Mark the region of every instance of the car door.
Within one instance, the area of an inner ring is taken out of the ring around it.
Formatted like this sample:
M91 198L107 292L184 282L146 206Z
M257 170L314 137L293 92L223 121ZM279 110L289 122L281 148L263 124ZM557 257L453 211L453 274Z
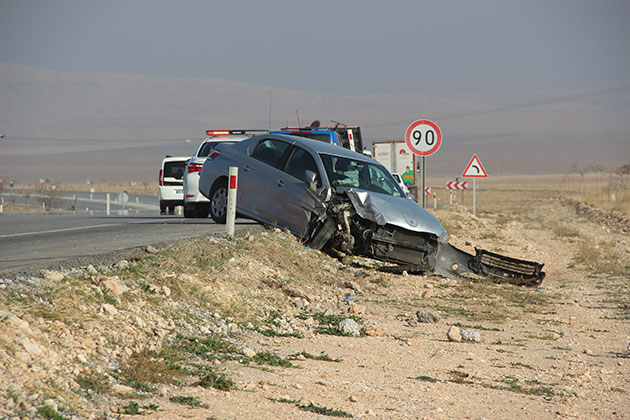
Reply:
M272 225L275 220L276 206L271 197L276 187L277 174L280 166L284 163L291 144L282 140L271 138L263 138L250 147L247 158L241 163L239 170L239 181L237 201L237 208L245 214Z
M285 164L275 175L273 198L276 208L276 221L279 226L286 227L295 234L300 235L307 233L312 212L319 208L315 202L312 195L306 191L309 187L307 183L306 171L313 171L316 175L319 188L322 184L321 170L317 164L317 160L306 150L295 144L288 156Z

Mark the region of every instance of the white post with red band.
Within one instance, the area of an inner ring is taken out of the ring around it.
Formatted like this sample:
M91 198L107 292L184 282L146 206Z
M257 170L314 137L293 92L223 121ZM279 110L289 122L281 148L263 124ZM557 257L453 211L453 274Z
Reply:
M226 233L228 237L234 237L235 224L236 210L237 188L238 174L238 167L230 167L229 172L228 191L227 196L226 219Z

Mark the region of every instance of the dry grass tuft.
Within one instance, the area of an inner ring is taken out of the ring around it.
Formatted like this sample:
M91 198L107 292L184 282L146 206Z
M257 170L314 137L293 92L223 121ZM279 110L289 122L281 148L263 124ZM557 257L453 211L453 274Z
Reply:
M583 239L579 247L575 256L575 261L585 265L597 273L605 273L615 275L626 275L629 273L630 261L621 254L613 242L604 242L596 243L591 239Z

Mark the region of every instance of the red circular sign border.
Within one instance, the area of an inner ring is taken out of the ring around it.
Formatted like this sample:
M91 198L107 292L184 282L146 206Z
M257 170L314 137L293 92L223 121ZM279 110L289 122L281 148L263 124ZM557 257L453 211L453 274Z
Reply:
M442 134L440 129L437 124L430 120L423 119L421 120L417 120L411 123L407 129L405 133L405 141L407 145L411 150L414 154L422 156L429 156L435 153L440 148L442 141ZM411 134L414 128L421 124L425 124L431 126L435 130L437 134L437 138L436 145L431 149L425 152L419 151L412 146L411 141Z

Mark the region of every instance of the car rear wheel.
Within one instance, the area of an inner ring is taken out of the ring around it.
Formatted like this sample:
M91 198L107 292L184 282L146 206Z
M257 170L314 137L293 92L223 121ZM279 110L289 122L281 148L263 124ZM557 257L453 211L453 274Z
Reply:
M210 205L209 209L211 218L218 224L226 224L227 200L227 196L228 192L226 180L220 180L213 186L210 192Z
M186 206L185 204L183 214L184 212L184 218L196 218L197 216L197 214L196 207Z
M207 218L210 210L208 205L204 203L205 204L198 204L196 208L196 217L199 218Z

